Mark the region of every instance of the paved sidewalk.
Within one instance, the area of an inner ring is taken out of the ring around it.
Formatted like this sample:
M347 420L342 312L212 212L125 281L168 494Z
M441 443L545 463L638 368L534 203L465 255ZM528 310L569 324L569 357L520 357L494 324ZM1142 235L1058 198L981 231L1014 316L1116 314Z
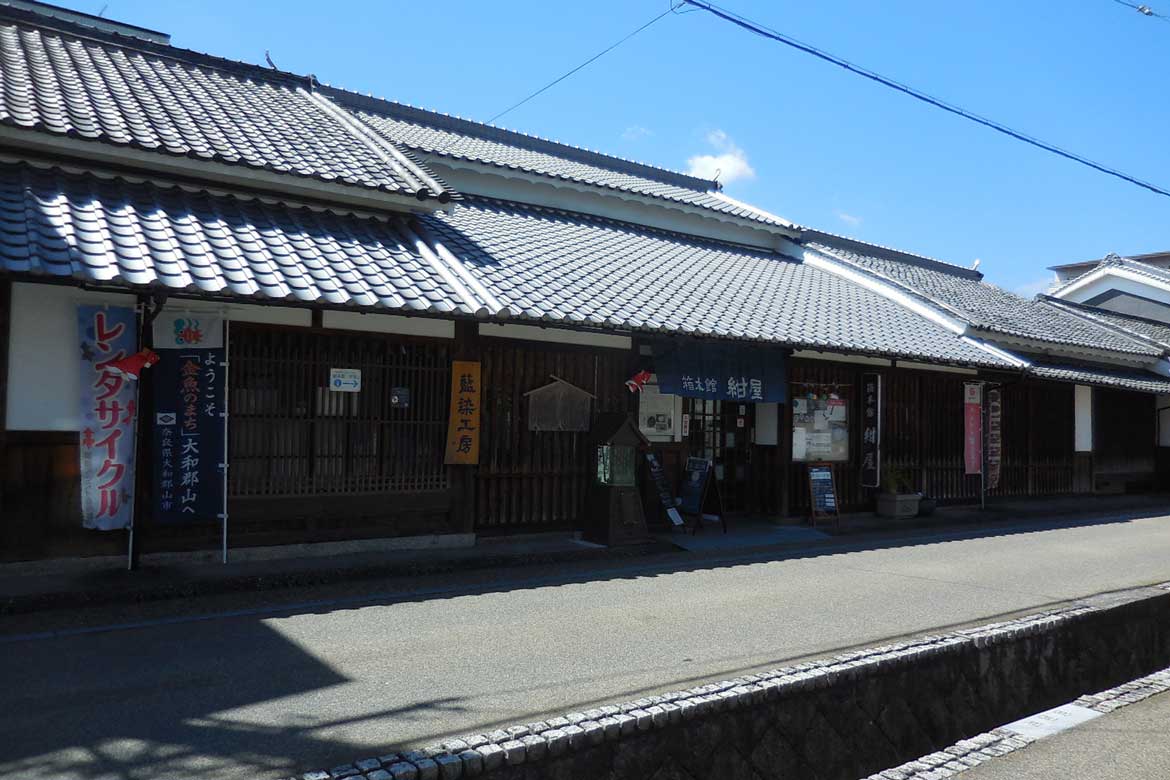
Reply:
M1035 742L1025 748L992 760L958 776L955 780L1051 780L1058 778L1085 780L1165 780L1170 777L1170 694L1164 693L1083 724L1063 733Z
M229 563L173 560L160 562L147 561L132 573L120 562L98 567L81 565L47 573L28 572L33 567L21 563L22 573L13 573L0 566L0 615L72 607L152 601L246 591L263 591L349 581L412 577L438 573L570 562L603 562L674 552L672 544L651 540L644 544L613 549L583 541L570 534L539 534L527 536L482 539L472 547L370 552L239 561Z
M995 501L985 511L973 506L946 507L930 517L896 522L866 512L843 516L840 536L829 536L824 529L793 523L777 525L762 520L734 519L726 536L715 523L693 536L678 531L657 534L645 544L610 549L575 539L567 532L479 539L472 547L367 552L241 561L250 551L235 550L236 559L226 566L216 562L185 560L176 555L151 556L136 572L127 572L121 559L95 564L84 560L45 564L50 573L38 573L36 563L0 564L0 615L73 607L133 603L238 592L258 592L343 582L417 577L432 574L554 564L597 564L643 558L653 562L670 559L700 561L713 557L757 551L834 547L844 548L897 544L899 539L938 533L983 534L1016 527L1027 529L1081 523L1088 524L1170 514L1170 495Z

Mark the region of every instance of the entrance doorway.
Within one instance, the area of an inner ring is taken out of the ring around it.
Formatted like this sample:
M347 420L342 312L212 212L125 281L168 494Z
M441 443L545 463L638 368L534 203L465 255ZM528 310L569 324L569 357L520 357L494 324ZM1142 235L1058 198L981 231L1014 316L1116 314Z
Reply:
M754 425L755 409L754 404L690 398L684 398L683 412L690 415L689 432L684 438L691 457L701 457L712 461L725 512L744 512L752 508L751 462L752 448L750 439Z

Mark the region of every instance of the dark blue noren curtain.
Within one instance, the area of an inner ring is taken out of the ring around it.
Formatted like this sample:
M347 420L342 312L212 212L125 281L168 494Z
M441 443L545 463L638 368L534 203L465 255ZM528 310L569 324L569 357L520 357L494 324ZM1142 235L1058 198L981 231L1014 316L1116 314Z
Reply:
M750 402L785 402L787 397L787 386L785 354L780 348L763 345L713 341L684 341L676 343L654 344L655 370L661 392L689 397L716 400Z

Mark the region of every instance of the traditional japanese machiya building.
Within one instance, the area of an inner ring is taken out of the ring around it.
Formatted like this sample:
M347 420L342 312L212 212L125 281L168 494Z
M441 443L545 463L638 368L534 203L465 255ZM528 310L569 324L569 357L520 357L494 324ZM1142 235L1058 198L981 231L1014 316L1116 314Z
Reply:
M672 475L689 454L712 460L727 511L791 516L807 509L806 463L831 461L845 508L870 509L878 475L863 464L903 468L918 487L945 500L972 500L981 483L964 469L963 390L973 380L1003 388L1002 475L992 495L1037 495L1149 486L1155 393L1170 391L1162 346L1044 302L1008 297L964 269L807 230L721 194L716 183L510 131L321 86L316 80L179 49L162 34L64 11L50 18L28 4L0 7L0 378L3 468L0 533L4 560L123 552L127 522L144 552L217 547L225 526L232 547L390 537L402 544L469 544L477 534L583 528L594 457L579 421L614 412L632 414ZM531 409L552 382L574 406L571 415ZM1130 446L1119 432L1148 432L1151 448ZM876 377L882 392L866 404L862 386Z

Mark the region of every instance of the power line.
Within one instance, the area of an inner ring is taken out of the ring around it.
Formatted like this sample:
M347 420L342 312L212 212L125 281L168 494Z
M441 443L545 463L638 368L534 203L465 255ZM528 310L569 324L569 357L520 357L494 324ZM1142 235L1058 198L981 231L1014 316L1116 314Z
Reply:
M514 104L487 120L487 124L492 124L498 119L516 109L582 69L619 46L676 10L675 4L671 2L667 10L651 19L619 40L565 73L546 84Z
M1145 16L1159 19L1170 24L1170 17L1157 12L1150 7L1143 4L1132 3L1127 0L1113 0L1113 2L1137 11Z
M1043 150L1138 186L1160 195L1170 197L1170 191L1021 132L1000 123L967 110L836 56L703 0L681 0L681 2L706 11L717 17L755 34L801 51L923 102Z

